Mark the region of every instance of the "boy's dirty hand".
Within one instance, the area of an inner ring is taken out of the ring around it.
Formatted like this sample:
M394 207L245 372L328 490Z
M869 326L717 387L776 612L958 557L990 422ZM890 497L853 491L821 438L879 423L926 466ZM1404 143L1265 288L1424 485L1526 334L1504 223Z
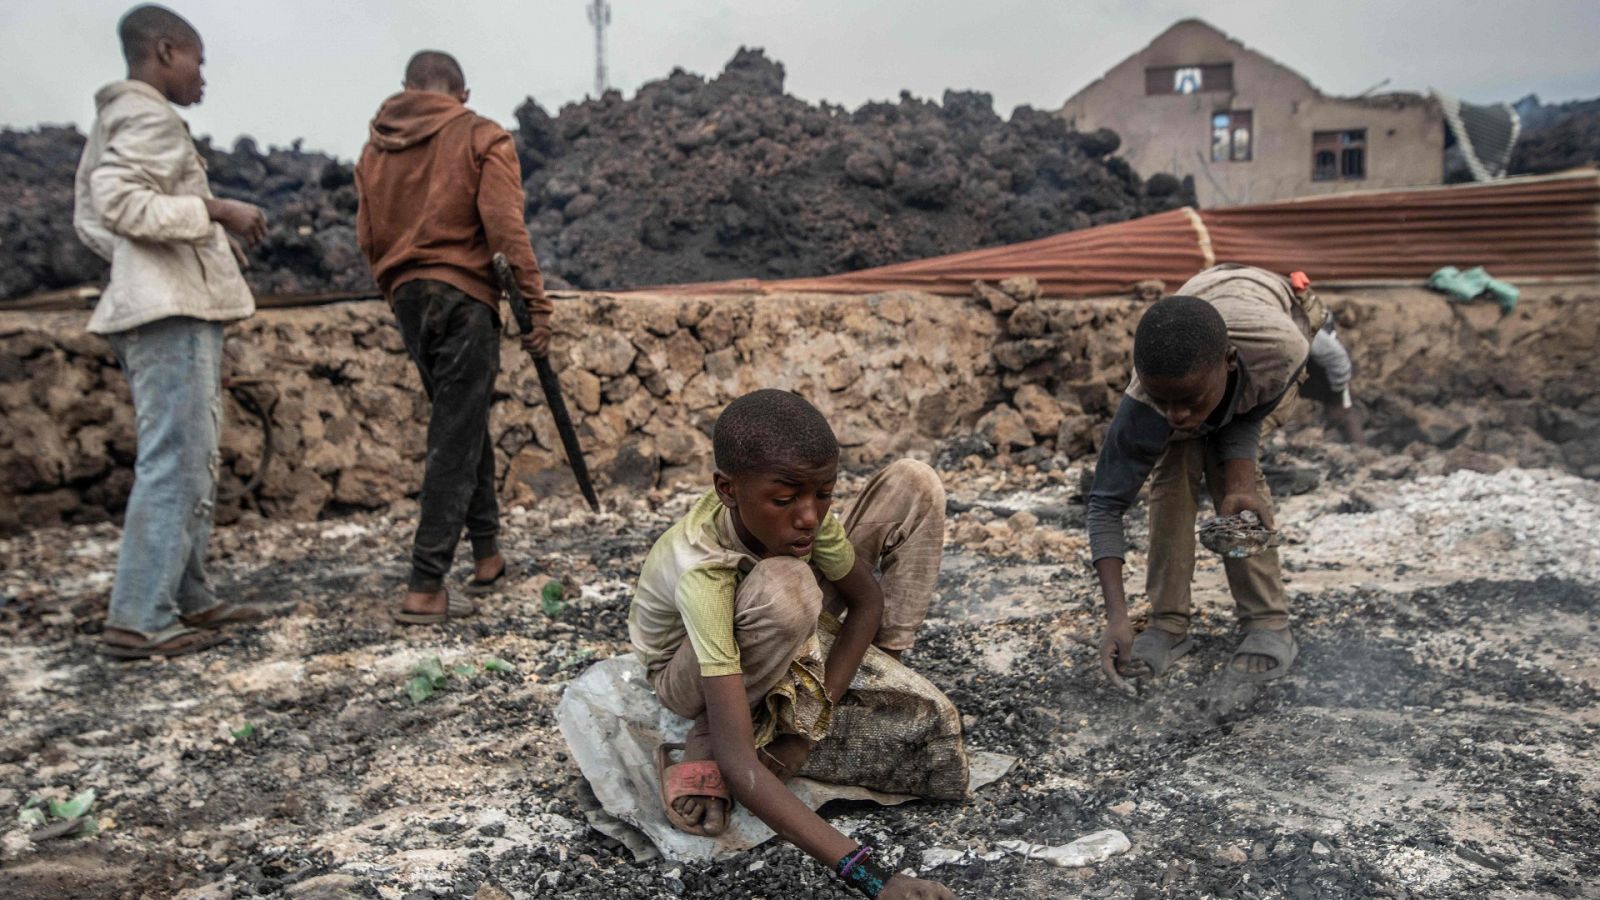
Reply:
M532 330L521 337L521 344L524 350L535 357L544 357L548 354L552 333L548 325L539 324L534 326Z
M265 236L266 224L264 213L259 207L239 201L219 198L205 198L205 206L208 214L212 220L223 226L226 231L240 239L246 246L253 246Z
M1134 633L1130 622L1124 620L1108 623L1101 644L1101 656L1103 668L1110 682L1119 689L1131 692L1132 688L1123 681L1123 677L1138 677L1146 673L1143 664L1134 659L1131 652L1134 639Z
M1244 493L1232 493L1224 496L1217 512L1221 517L1234 516L1247 509L1254 512L1262 524L1269 529L1275 529L1275 522L1270 505L1257 491L1252 490Z
M956 895L949 889L938 883L897 874L890 879L878 896L882 900L956 900Z

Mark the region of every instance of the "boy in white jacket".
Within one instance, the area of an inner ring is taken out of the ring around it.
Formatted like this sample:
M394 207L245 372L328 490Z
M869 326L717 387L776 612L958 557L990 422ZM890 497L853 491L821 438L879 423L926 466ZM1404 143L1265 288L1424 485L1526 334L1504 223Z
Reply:
M129 77L96 93L97 116L76 176L74 226L84 243L111 263L111 279L90 320L89 331L107 336L129 380L136 411L138 450L134 484L126 511L123 542L100 652L122 658L180 655L216 644L221 626L262 618L260 608L218 601L204 569L216 491L224 323L252 315L254 300L239 271L245 259L237 238L253 246L265 232L265 218L257 206L212 197L203 163L184 123L172 107L196 104L202 98L204 53L200 36L188 22L164 7L143 4L125 15L118 28Z

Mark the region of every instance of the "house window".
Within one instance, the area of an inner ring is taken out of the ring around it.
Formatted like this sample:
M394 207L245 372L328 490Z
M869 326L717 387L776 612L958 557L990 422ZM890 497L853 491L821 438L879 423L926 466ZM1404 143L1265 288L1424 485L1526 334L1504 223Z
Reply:
M1367 167L1366 163L1367 135L1365 128L1341 131L1315 132L1313 138L1313 168L1312 177L1314 181L1365 180Z
M1146 69L1146 95L1186 95L1207 92L1228 92L1233 90L1233 63L1150 67Z
M1219 111L1214 114L1212 122L1212 162L1228 161L1241 162L1252 160L1252 111Z

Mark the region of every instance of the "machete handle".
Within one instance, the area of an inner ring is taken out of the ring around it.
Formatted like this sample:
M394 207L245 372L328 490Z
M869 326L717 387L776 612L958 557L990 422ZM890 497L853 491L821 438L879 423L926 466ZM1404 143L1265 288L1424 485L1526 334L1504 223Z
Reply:
M515 274L507 257L502 253L495 253L492 259L492 266L501 290L507 298L521 334L527 335L533 331L532 317L520 290L517 286Z

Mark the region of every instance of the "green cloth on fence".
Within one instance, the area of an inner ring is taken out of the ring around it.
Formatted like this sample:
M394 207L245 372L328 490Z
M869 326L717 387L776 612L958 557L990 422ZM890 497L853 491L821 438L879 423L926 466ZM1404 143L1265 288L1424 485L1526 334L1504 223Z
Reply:
M1511 312L1517 304L1521 292L1516 287L1507 282L1494 278L1481 266L1462 271L1452 266L1446 266L1436 271L1428 280L1427 286L1431 289L1445 293L1455 300L1470 301L1486 293L1496 301L1503 315Z

